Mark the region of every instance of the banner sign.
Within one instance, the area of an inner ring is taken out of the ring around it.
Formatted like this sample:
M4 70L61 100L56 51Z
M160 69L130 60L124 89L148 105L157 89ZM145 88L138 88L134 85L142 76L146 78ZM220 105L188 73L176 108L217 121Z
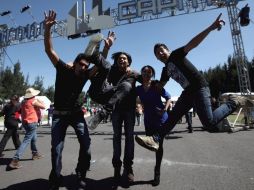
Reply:
M110 9L109 9L103 13L102 4L102 0L93 0L93 8L91 13L86 15L85 10L85 1L82 2L83 9L81 18L78 14L78 2L73 6L69 12L68 16L67 21L61 21L68 25L67 26L66 31L66 35L74 35L78 33L100 29L110 28L114 27L113 19L110 15ZM162 14L163 10L176 9L180 11L184 9L186 0L131 0L133 1L128 1L118 4L118 21L127 20L136 18L141 17L148 12L154 15ZM35 22L31 24L27 24L26 26L19 26L16 28L0 29L0 47L6 46L20 42L24 42L38 39L38 38L44 34L44 30L43 21L39 23ZM240 0L187 0L194 10L199 7L201 2L207 6L215 6L215 2L223 3L228 4L228 3L242 1ZM56 34L59 29L60 25L55 24L53 30Z

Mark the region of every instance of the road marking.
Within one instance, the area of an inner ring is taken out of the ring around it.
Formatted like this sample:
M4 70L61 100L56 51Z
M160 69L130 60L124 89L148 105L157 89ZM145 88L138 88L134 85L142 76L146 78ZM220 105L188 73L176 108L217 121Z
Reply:
M162 164L163 165L171 166L176 165L184 166L195 167L207 167L217 169L227 169L230 167L221 165L205 164L200 163L182 162L172 161L165 159L163 159ZM134 158L134 164L155 164L155 159ZM97 160L96 162L105 163L109 163L111 162L111 158L105 157L102 158Z

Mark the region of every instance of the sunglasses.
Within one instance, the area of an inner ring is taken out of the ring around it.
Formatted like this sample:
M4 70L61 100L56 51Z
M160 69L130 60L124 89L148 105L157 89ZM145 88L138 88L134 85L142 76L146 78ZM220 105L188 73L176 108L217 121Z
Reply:
M85 67L87 70L89 68L90 64L86 64L82 62L78 62L78 65L82 67Z

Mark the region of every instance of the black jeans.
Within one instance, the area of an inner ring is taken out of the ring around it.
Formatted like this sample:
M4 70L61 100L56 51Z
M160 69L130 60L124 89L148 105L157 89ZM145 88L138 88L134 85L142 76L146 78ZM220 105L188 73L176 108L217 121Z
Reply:
M100 56L98 60L98 63L94 64L97 66L98 70L97 74L91 78L91 84L88 91L90 98L94 101L100 104L105 105L109 105L109 107L114 107L114 105L125 97L131 91L132 87L131 83L125 81L121 82L115 86L111 85L107 82L107 78L111 68L111 64L102 57L104 56Z
M192 128L192 112L187 112L185 115L187 125L188 123L188 128Z
M163 142L164 138L161 138L159 141L159 147L158 152L157 150L155 154L156 158L156 161L155 170L160 173L161 164L163 156Z
M53 119L51 131L51 156L52 168L49 180L54 183L54 181L60 177L60 175L62 167L62 152L64 147L64 143L66 134L66 131L69 126L72 126L75 131L80 147L78 159L78 163L76 168L81 174L85 174L90 167L91 154L90 147L91 141L89 136L89 132L87 128L86 122L84 118L82 110L68 115L58 115L54 114Z
M89 94L92 100L95 101L100 104L104 105L108 105L113 108L117 102L121 101L121 100L129 94L132 88L132 87L131 83L125 81L123 82L122 82L116 86L107 85L105 88L100 91L90 91Z
M125 169L131 169L133 164L134 154L134 135L135 115L135 108L131 109L125 110L114 110L112 116L112 122L114 134L113 137L113 154L112 163L114 168L120 168L122 164L121 157L121 146L122 128L122 124L124 124L125 143L123 163Z
M17 148L19 147L21 143L19 137L19 133L18 135L17 130L18 126L14 127L12 126L10 129L8 126L7 130L4 135L0 143L0 154L2 154L2 152L3 152L6 145L10 137L12 137L13 143L15 147L15 149L19 149Z
M216 124L232 113L237 109L237 107L234 101L229 100L226 102L220 105L216 110L212 111L211 100L210 90L209 87L204 87L194 91L186 90L184 90L178 99L175 105L170 113L170 116L164 125L163 129L161 132L161 136L165 135L174 128L181 117L193 107L193 104L196 108L197 114L203 126L207 129L212 131L217 129Z

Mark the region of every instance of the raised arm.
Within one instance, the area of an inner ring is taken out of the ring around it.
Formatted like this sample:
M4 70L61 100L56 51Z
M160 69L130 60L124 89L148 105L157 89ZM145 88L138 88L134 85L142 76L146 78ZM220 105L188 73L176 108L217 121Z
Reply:
M41 109L45 109L46 107L44 103L38 99L35 99L34 103L33 101L33 106L35 106Z
M222 14L221 12L220 14L212 24L203 31L193 38L189 43L185 45L184 50L187 53L193 49L194 48L198 46L206 37L210 32L216 29L220 30L222 26L222 24L225 25L225 22L222 20L220 18Z
M44 12L45 17L44 22L44 41L45 51L51 61L53 65L56 65L58 63L59 59L59 58L55 51L54 52L51 36L51 28L56 22L56 12L52 10L49 10L48 14L48 16L46 12Z
M105 45L104 46L102 54L105 59L107 58L108 52L111 47L113 44L116 38L116 36L114 32L113 31L109 31L108 33L108 37L105 39L104 40Z

